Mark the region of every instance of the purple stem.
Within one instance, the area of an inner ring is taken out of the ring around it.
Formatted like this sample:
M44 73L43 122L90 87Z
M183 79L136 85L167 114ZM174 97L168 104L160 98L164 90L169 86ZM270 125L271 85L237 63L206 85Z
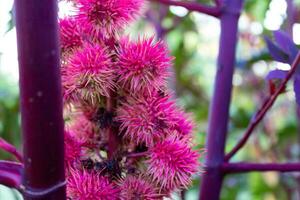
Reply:
M148 21L152 23L156 31L156 35L158 39L161 39L165 36L166 32L165 28L162 27L161 22L155 15L155 14L152 9L149 9L146 13L145 15Z
M24 174L23 179L24 195L25 199L38 199L49 200L51 199L62 200L66 199L65 190L64 149L64 126L62 112L62 100L60 70L60 63L59 58L60 54L58 38L57 9L57 0L45 0L41 1L31 0L15 0L16 16L16 21L18 48L20 84L21 110L22 127L24 158Z
M199 197L202 200L218 200L222 186L223 174L221 170L221 167L224 161L224 150L226 139L229 114L229 110L231 98L232 84L232 80L234 71L236 46L237 42L238 26L238 20L239 18L243 0L226 0L224 2L222 15L220 16L221 24L221 30L217 72L215 82L212 102L210 106L209 121L206 145L207 154L206 161L206 172L202 178L201 191Z
M293 26L295 22L295 14L296 8L295 10L294 0L286 0L287 4L287 31L291 37L292 39L293 37Z
M117 123L112 122L109 127L106 128L106 130L108 137L108 158L111 159L117 155L121 142L121 138L119 134L119 127L115 124ZM106 108L107 112L114 113L116 112L117 102L118 93L112 90L110 92L110 97L107 98L106 103ZM111 38L111 43L109 46L109 50L115 53L113 53L111 58L113 61L116 60L116 53L117 51L116 46L120 45L117 42L116 35L112 35Z
M149 152L145 151L147 152L132 153L128 154L127 157L130 158L134 158L143 157L149 155Z
M23 157L20 152L16 149L17 148L4 140L5 139L0 138L0 149L2 149L7 152L10 153L16 157L16 159L22 163L23 161Z
M221 14L221 9L220 11L219 7L214 7L203 5L197 2L184 1L166 0L151 0L153 1L157 1L163 4L176 6L180 6L185 8L189 10L190 11L195 11L209 15L215 17L219 17Z
M300 52L299 52L296 57L291 67L291 69L286 76L286 77L281 83L275 93L267 98L263 105L255 115L253 119L249 124L244 135L234 148L225 156L225 161L227 161L235 155L245 144L257 126L264 117L269 109L270 109L276 100L279 95L285 90L287 82L291 79L293 75L296 71L300 63Z
M217 7L220 7L222 4L222 0L214 0Z
M257 171L269 171L288 172L299 172L300 170L300 163L263 163L265 164L257 163L225 163L222 165L222 169L224 173L241 173Z
M21 184L21 176L23 169L23 165L19 163L8 161L0 161L0 184L2 184L8 187L11 187L19 189L19 188Z

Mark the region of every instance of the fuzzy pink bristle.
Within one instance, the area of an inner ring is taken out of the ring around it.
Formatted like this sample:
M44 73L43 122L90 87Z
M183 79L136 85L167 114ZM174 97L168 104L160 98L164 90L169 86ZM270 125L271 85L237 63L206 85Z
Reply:
M150 92L153 88L157 90L166 85L166 81L169 76L169 69L168 69L171 65L172 57L170 57L166 45L162 41L154 42L154 38L152 37L148 39L140 39L136 42L131 42L128 38L124 38L121 42L119 50L119 54L118 67L117 73L119 77L118 82L120 86L124 88L128 88L130 92L134 93L146 91Z
M126 103L119 107L117 111L117 120L121 123L120 127L121 131L124 131L124 137L137 144L145 143L147 146L151 146L156 142L165 138L169 134L171 129L175 124L171 117L169 117L173 115L174 107L174 103L166 97L161 97L155 93L151 95L143 95L136 98L128 98Z
M188 146L187 142L178 139L174 137L171 137L167 139L154 145L150 150L150 154L148 162L149 166L148 171L155 181L160 185L162 189L167 190L172 190L180 188L186 187L190 184L191 180L193 174L198 173L200 169L199 160L199 153L193 150Z
M70 17L67 18L61 19L59 20L60 36L60 40L61 50L63 55L68 55L72 53L76 50L83 46L83 40L81 36L81 32L80 31L77 23L75 19Z
M68 60L68 64L64 68L64 73L62 73L62 80L65 90L64 94L72 97L65 97L65 99L85 100L90 101L94 103L98 102L101 96L109 97L110 91L114 90L115 85L114 80L114 72L111 61L106 49L98 45L92 45L86 44L84 48L71 56Z
M67 165L67 166L72 165L75 161L79 160L82 154L82 149L83 142L75 138L72 132L66 131L65 132L64 136L65 152L65 161Z
M121 200L131 200L135 199L152 200L158 200L163 198L158 194L158 191L156 187L148 181L142 177L128 176L121 182L120 187L121 190L120 197Z
M111 183L107 177L101 176L98 174L94 172L88 172L84 170L82 171L74 169L72 169L67 179L67 194L69 198L76 200L98 200L96 199L103 200L118 200L119 195L119 191L117 187L112 183Z
M84 28L88 32L92 35L98 36L101 32L107 35L110 35L117 31L121 29L127 24L135 19L139 15L143 2L142 0L78 0L78 13L77 18Z

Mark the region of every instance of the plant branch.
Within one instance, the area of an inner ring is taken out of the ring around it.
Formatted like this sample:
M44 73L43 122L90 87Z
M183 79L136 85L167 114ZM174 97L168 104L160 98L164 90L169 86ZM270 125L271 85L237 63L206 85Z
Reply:
M112 122L112 124L106 129L108 136L108 157L109 159L113 158L116 154L119 148L120 142L120 136L118 135L118 131L119 131L118 127ZM116 104L116 97L114 92L111 92L111 96L108 98L107 99L107 103L106 107L107 111L112 113L115 112Z
M0 161L0 184L2 184L8 187L17 188L21 185L21 176L23 168L23 165L19 163L8 161Z
M222 171L225 173L241 173L257 171L269 171L288 172L300 172L300 163L254 163L246 163L240 162L242 163L224 163L222 166Z
M236 47L238 39L238 23L241 9L243 4L243 0L226 0L220 18L221 29L219 50L216 76L214 86L214 90L209 112L209 120L207 134L206 147L207 151L205 164L208 170L202 177L201 190L199 194L199 200L216 200L220 199L220 196L223 179L223 175L221 170L221 166L224 161L224 153L227 134L229 115L229 110L231 101L232 85L232 80L234 72L235 63Z
M285 88L287 83L291 78L295 72L300 62L300 52L299 52L296 57L294 61L290 70L284 80L283 80L278 88L274 94L268 97L262 106L254 116L251 121L246 130L244 135L234 148L225 156L225 161L228 161L242 148L249 138L253 131L259 123L264 117L267 112L272 106L279 95Z
M112 119L112 121L110 125L106 129L106 130L108 137L108 158L111 159L117 154L121 142L121 138L119 134L119 126L114 121L114 119ZM110 91L110 95L107 99L106 104L106 111L112 114L113 117L115 112L116 112L117 103L117 99L118 93L112 90ZM111 59L114 61L116 60L116 53L117 51L116 46L118 45L117 42L116 37L114 34L111 39L111 44L109 47L110 51L113 52Z
M130 158L134 158L147 156L149 153L150 152L144 151L146 152L132 153L128 154L127 157Z
M156 1L158 2L166 5L179 6L183 7L189 10L190 11L195 11L206 14L211 16L216 17L218 18L221 14L221 9L218 7L214 7L203 5L199 3L195 2L184 1L168 0L153 0L151 1Z
M10 153L16 157L16 159L22 163L23 161L23 157L20 152L16 149L16 147L4 140L5 139L0 138L0 149L2 149L7 152Z

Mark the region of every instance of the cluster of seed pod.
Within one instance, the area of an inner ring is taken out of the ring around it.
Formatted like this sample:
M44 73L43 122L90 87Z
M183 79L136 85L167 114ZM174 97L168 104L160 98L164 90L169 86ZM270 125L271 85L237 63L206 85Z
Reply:
M189 116L176 106L175 102L171 100L167 85L173 58L169 54L167 47L162 41L155 41L154 37L147 38L141 37L136 40L121 35L124 27L138 17L143 6L143 0L72 0L76 14L59 20L61 48L62 82L65 111L66 128L65 133L65 158L68 198L74 200L109 200L163 199L172 193L188 186L191 181L192 175L200 171L199 152L192 149L192 139L193 123Z

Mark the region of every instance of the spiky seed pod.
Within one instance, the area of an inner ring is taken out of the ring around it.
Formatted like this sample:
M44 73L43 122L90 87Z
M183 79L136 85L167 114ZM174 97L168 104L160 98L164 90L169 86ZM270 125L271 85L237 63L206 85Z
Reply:
M132 200L136 199L149 200L158 200L162 199L162 195L159 195L157 190L154 185L153 185L146 180L141 177L129 176L128 176L123 180L121 181L120 186L121 191L120 194L120 199L123 200Z
M65 162L67 166L72 166L75 161L79 159L80 159L81 155L82 155L82 151L81 147L83 146L83 142L79 140L76 139L71 132L67 131L66 130L64 135L65 153Z
M70 113L70 122L66 127L67 132L65 137L66 155L67 195L71 200L131 200L135 199L152 200L161 200L165 197L170 197L171 192L187 186L191 179L192 174L199 171L199 166L198 162L199 154L190 148L191 134L193 127L193 123L184 112L176 107L175 102L170 100L166 83L169 76L172 59L165 44L161 41L155 42L154 37L148 38L139 38L135 43L126 38L120 39L119 34L124 26L134 19L139 13L144 0L72 0L78 11L74 18L67 18L60 21L62 53L62 73L63 92L66 109ZM123 135L124 141L114 141L110 134L118 134ZM114 143L118 143L118 148L114 150L113 157L109 154Z
M121 131L124 131L124 137L137 144L143 144L143 143L147 146L152 146L156 142L162 140L169 134L172 127L174 127L174 122L170 116L174 115L173 114L174 108L174 103L167 98L169 97L161 97L155 93L149 96L143 95L139 96L136 98L128 98L126 103L125 101L122 106L118 108L117 113L116 119L121 123L120 128Z
M59 20L60 40L61 50L63 57L71 54L78 49L82 47L83 43L83 40L81 36L81 33L75 19L70 17L67 18Z
M119 196L119 191L116 186L112 183L110 183L109 179L106 177L101 176L98 174L94 172L88 172L84 170L82 171L74 169L72 169L71 171L70 169L70 174L67 179L67 196L72 199L77 200L97 200L95 199L104 200L117 200Z
M147 162L149 165L148 169L148 173L152 176L154 181L160 186L162 190L172 190L188 186L191 181L191 178L194 173L199 172L199 168L200 166L198 161L199 157L198 152L192 150L186 142L178 139L174 137L172 137L165 140L154 145L150 150L150 154L149 159Z
M169 75L169 71L168 69L171 65L172 57L170 57L166 45L162 41L154 42L154 37L152 37L148 39L140 39L136 42L131 42L128 38L124 38L120 43L119 53L118 68L117 72L118 76L118 81L119 85L123 88L127 88L131 93L135 93L142 92L146 90L150 94L153 88L157 90L164 86Z
M96 136L99 132L99 130L95 124L94 124L89 120L82 114L78 115L80 116L76 116L76 117L67 128L67 129L71 130L74 134L74 136L80 140L90 141L96 138Z
M64 94L71 96L68 98L74 101L88 101L93 105L99 102L102 96L109 97L110 91L114 90L114 72L112 66L112 64L106 49L98 45L93 46L91 45L85 45L84 49L73 54L68 61L68 64L65 68L65 73L62 74L62 80L65 90Z
M179 138L183 138L182 137L186 138L190 138L192 137L192 133L195 126L194 122L193 121L190 116L181 110L177 109L173 113L173 119L175 122L174 130L176 131Z
M106 36L113 35L113 33L120 30L127 24L135 19L139 13L143 3L143 0L78 0L78 13L77 18L84 28L86 32L90 32L90 35L97 37L101 34Z

